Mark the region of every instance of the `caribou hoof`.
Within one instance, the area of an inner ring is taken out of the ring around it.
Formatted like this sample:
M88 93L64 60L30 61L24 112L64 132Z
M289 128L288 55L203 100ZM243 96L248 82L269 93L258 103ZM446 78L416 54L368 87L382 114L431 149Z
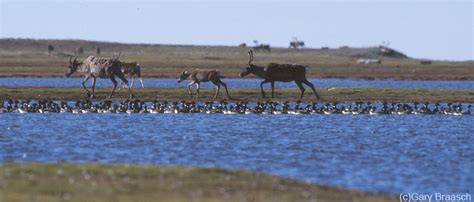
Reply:
M130 96L130 99L133 99L135 97L132 93Z

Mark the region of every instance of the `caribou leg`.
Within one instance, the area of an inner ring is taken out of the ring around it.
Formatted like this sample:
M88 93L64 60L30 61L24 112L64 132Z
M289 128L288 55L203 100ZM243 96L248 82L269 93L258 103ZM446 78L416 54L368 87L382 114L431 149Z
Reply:
M89 79L90 78L89 75L85 75L83 81L82 80L82 85L85 90L87 93L87 97L91 96L90 95L90 93L85 84Z
M142 88L144 88L144 82L142 77L139 77L139 79L141 83Z
M220 89L220 84L216 84L216 92L213 98L214 99L216 99L219 93Z
M134 96L131 91L131 87L128 85L128 81L125 77L124 75L117 75L117 77L119 77L128 89L130 97L131 100Z
M301 91L300 99L302 99L305 91L305 89L301 82L302 81L295 81L295 82L300 89Z
M131 81L130 84L130 88L134 88L133 87L135 81L133 76L130 77Z
M96 79L98 79L94 76L92 76L92 96L91 94L90 98L95 98L95 93Z
M196 82L192 81L187 85L188 87L188 92L190 96L190 98L193 98L191 90L191 86Z
M141 71L138 71L137 74L136 74L139 79L141 83L142 88L144 88L144 83L143 79L141 75Z
M275 82L273 80L271 83L271 97L274 98L274 86Z
M115 76L111 75L110 77L110 81L111 80L113 84L113 88L108 98L111 99L114 93L117 86L117 82L115 78Z
M196 92L197 90L196 98L200 98L199 97L200 83L198 82L196 82Z
M232 99L231 98L228 91L226 83L225 83L221 81L220 80L221 85L223 85L226 91L226 92L228 99Z
M265 80L261 82L261 85L260 83L262 97L265 98L265 93L263 89L263 84L269 83L270 81Z
M317 98L320 99L320 97L316 91L314 85L306 79L302 82L311 88Z

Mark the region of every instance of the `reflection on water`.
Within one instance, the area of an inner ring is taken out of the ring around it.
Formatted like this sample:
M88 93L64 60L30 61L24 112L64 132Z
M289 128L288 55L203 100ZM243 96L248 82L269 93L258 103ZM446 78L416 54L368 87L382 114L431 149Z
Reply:
M416 81L410 80L406 81L390 80L367 80L345 79L310 79L311 82L316 85L317 88L326 88L369 87L392 88L413 88L436 89L470 89L474 88L474 81ZM35 78L11 77L4 77L0 79L0 86L36 86L59 87L79 87L81 84L82 78ZM188 82L185 82L178 84L175 79L167 78L145 78L145 86L149 88L185 88ZM223 79L223 81L227 83L230 88L257 88L262 80L258 79ZM112 85L110 80L104 79L97 79L97 87L109 87ZM276 88L296 88L296 86L293 82L285 83L280 82L276 83ZM203 83L202 87L214 87L209 83ZM137 79L134 85L139 88L140 84Z
M19 114L5 113L0 115L0 162L26 162L30 161L49 162L63 161L75 162L131 163L154 164L172 164L206 166L252 170L312 181L318 183L368 190L382 191L397 194L401 192L439 192L444 193L469 192L474 185L472 170L474 166L474 131L473 126L474 116L416 116L320 115L305 116L291 115L249 115L163 114L159 115L145 114Z

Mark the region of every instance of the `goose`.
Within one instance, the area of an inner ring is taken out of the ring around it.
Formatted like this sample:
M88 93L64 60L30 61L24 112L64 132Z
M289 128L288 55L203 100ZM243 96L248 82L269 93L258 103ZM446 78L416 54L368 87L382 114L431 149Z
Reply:
M346 115L350 114L354 114L353 113L351 109L351 105L350 104L348 108L347 106L347 108L343 106L341 112L341 113Z
M380 111L377 111L375 107L370 107L369 111L369 115L380 115Z
M244 114L248 114L246 115L251 114L256 114L256 112L252 110L248 109L246 109L244 113Z
M19 108L18 111L20 113L28 113L28 109L23 108Z

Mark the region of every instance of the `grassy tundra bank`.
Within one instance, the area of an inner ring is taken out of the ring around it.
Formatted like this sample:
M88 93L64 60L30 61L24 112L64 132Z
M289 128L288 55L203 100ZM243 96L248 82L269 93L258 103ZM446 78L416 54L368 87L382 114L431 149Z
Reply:
M397 201L396 197L380 194L357 191L328 186L317 185L295 180L246 171L231 171L213 168L200 168L169 166L115 165L93 164L40 164L36 163L20 164L7 163L0 166L0 201L150 201L289 201Z
M177 77L182 70L197 68L219 69L225 77L236 77L245 68L248 61L247 51L250 47L170 45L133 44L110 43L75 40L39 40L17 39L0 39L0 76L33 76L37 77L58 76L64 76L68 63L67 53L72 55L77 48L83 47L84 53L79 59L83 59L89 55L96 55L97 48L101 49L100 56L111 57L114 52L122 52L120 59L124 61L137 61L143 66L143 76L148 77ZM265 65L270 62L285 63L295 63L307 65L307 76L311 78L336 78L399 79L438 80L474 80L474 61L457 62L443 61L433 61L432 64L422 65L418 59L381 57L383 64L356 64L358 58L376 58L378 51L377 47L361 48L348 48L331 48L327 50L317 49L305 49L297 50L285 48L273 48L271 52L256 52L253 64ZM54 51L48 54L48 44L54 45Z
M308 88L302 101L328 101L332 102L353 101L371 101L404 102L474 102L474 89L468 90L439 90L417 89L396 89L374 88L339 88L335 89L317 89L318 94L322 97L318 100ZM70 100L85 99L85 91L81 88L64 88L42 87L0 87L0 99L5 99L9 98L16 99L41 99L64 100ZM145 101L151 101L155 100L164 101L179 101L183 100L190 101L211 101L215 91L214 88L200 89L200 99L190 99L186 88L180 88L158 89L152 88L138 89L134 88L133 92L136 98ZM299 89L275 89L275 99L261 99L260 89L229 89L229 93L234 101L264 101L268 100L283 101L295 101L299 100L300 93ZM106 99L112 88L100 88L96 90L96 100L102 100ZM114 96L113 100L124 100L129 98L127 90L119 90ZM225 91L221 90L218 100L226 99ZM269 89L266 89L267 96L271 95Z

